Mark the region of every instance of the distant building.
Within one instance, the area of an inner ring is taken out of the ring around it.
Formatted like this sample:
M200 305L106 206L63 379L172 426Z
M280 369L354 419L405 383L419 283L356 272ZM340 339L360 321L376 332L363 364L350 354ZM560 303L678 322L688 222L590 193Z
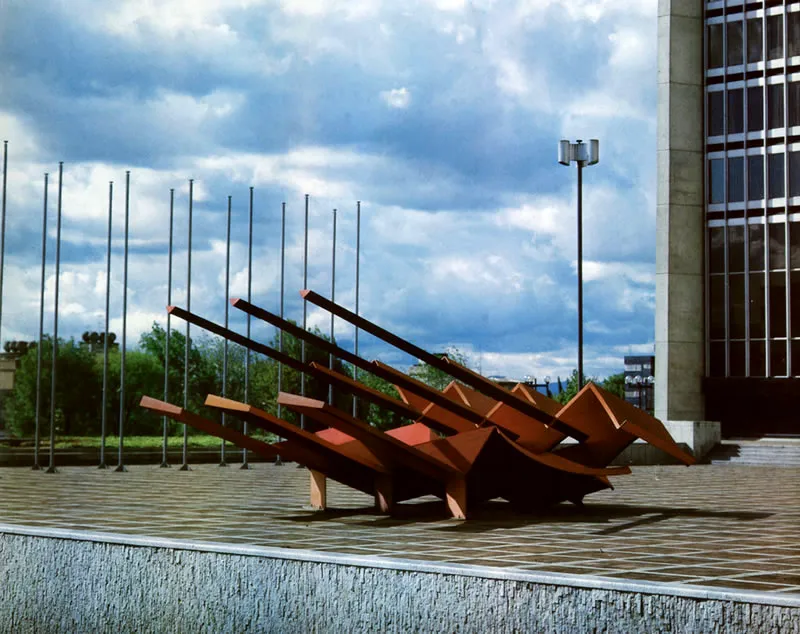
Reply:
M655 356L624 356L624 364L625 400L639 408L652 414L654 410Z

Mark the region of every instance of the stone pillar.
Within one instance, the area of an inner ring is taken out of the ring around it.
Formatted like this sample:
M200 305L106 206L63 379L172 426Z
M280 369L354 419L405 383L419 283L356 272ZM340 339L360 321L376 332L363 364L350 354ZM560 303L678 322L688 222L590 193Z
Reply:
M704 124L703 0L658 0L658 83L656 317L655 327L656 361L655 415L662 420L704 420L703 378L705 374L704 229Z

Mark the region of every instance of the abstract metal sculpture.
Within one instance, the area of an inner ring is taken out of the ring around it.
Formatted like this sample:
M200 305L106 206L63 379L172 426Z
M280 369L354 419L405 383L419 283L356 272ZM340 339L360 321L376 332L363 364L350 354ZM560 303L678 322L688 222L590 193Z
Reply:
M205 405L286 439L276 443L264 442L165 402L144 396L141 406L271 459L278 455L308 467L311 472L311 505L319 509L326 508L326 478L375 496L376 509L391 514L397 503L430 494L444 500L451 516L464 519L472 507L500 497L517 509L527 512L564 501L580 504L586 495L612 486L608 477L630 473L628 466L607 466L634 440L642 439L689 466L695 461L671 439L663 425L656 419L590 382L565 407L523 384L507 390L452 360L439 358L317 294L304 289L303 298L455 378L441 392L378 361L370 362L245 300L231 299L232 306L394 385L398 398L386 395L324 365L304 362L180 308L168 307L169 313L367 402L414 422L385 432L326 402L280 391L277 401L283 411L290 411L321 428L315 433L246 403L209 394Z

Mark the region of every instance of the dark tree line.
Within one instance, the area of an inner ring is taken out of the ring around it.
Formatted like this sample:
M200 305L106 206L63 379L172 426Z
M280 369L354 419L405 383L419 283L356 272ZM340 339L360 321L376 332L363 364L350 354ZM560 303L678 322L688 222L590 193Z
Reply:
M90 351L89 347L71 339L58 342L55 424L58 435L99 435L101 430L103 367L103 354ZM126 387L123 425L126 435L150 435L162 433L162 418L137 406L143 394L163 399L166 331L155 323L150 331L141 335L137 349L128 349L126 356ZM190 339L188 408L213 420L219 420L219 412L203 407L207 394L222 394L222 377L224 342L216 337L201 335ZM35 346L28 349L20 358L13 391L3 402L5 423L8 432L19 437L33 436L35 421L37 351ZM278 362L251 351L249 375L249 403L277 415L278 377ZM180 405L184 404L184 372L186 337L174 329L170 336L168 379L168 401ZM120 396L120 351L109 351L108 384L106 403L107 434L116 434L119 426ZM229 342L227 397L244 401L246 352L243 347ZM42 364L40 402L40 434L49 428L52 351L52 338L45 337L42 347ZM400 418L359 401L359 414L381 427L391 427L403 423ZM320 400L328 400L328 384L306 375L306 396ZM282 391L300 393L300 372L283 366ZM301 360L301 341L284 332L282 349L291 357ZM358 380L374 388L396 396L393 386L362 371ZM306 360L328 365L329 355L307 343ZM334 404L347 412L352 409L352 396L334 389ZM351 366L335 358L334 370L352 377ZM279 340L277 333L267 345L278 350ZM282 417L292 421L295 415L284 408ZM177 433L183 426L171 422L172 432ZM330 340L316 328L314 335Z
M103 354L90 351L90 347L71 340L60 340L58 345L55 423L57 435L99 435L101 429L103 371ZM137 406L143 394L161 399L164 395L165 329L154 323L151 329L140 337L139 346L126 353L126 383L123 426L126 435L153 435L162 433L162 418ZM190 340L188 409L214 420L219 420L220 414L203 406L207 394L222 394L223 339L202 334ZM36 346L28 346L20 358L13 391L3 402L6 431L18 437L30 437L34 434L37 355ZM248 403L277 416L278 362L251 351ZM184 372L186 337L174 329L170 338L168 381L168 402L184 405ZM106 402L107 434L115 435L119 427L120 397L120 350L109 350L108 383ZM229 342L227 397L245 401L245 348ZM49 429L51 381L52 339L45 336L42 347L42 374L40 398L40 434ZM357 416L382 429L389 429L408 422L400 416L359 399ZM420 363L415 369L415 377L440 390L453 380L448 374ZM399 396L391 384L367 372L359 371L358 381L393 397ZM306 396L327 402L328 383L306 375ZM283 366L282 391L299 394L301 378L299 371ZM283 351L295 359L301 360L301 341L284 332ZM329 354L307 343L306 360L328 366ZM334 405L347 412L352 410L352 395L334 388ZM573 372L565 388L556 398L564 404L577 392L577 372ZM604 384L614 392L623 395L622 374L609 377ZM351 366L335 358L333 369L349 377L353 375ZM466 363L465 356L455 349L448 354L459 363ZM267 344L274 349L280 348L277 332ZM282 418L295 421L295 414L284 408ZM172 434L182 431L183 425L170 422ZM315 329L314 334L329 341L327 336Z

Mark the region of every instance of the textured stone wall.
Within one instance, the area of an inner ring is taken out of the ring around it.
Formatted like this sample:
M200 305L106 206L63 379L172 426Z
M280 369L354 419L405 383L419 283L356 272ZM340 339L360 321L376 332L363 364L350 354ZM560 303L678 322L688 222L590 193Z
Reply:
M265 556L252 553L214 552L196 544L184 550L148 545L91 541L0 532L0 632L361 632L365 631L486 632L646 632L765 632L800 633L800 602L787 597L763 604L725 599L723 594L693 597L538 583L525 579L524 573L483 577L453 571L456 567L405 564L404 569L392 568L385 562L374 566L333 563L330 556L320 555L328 561L314 562L308 552L296 559Z

